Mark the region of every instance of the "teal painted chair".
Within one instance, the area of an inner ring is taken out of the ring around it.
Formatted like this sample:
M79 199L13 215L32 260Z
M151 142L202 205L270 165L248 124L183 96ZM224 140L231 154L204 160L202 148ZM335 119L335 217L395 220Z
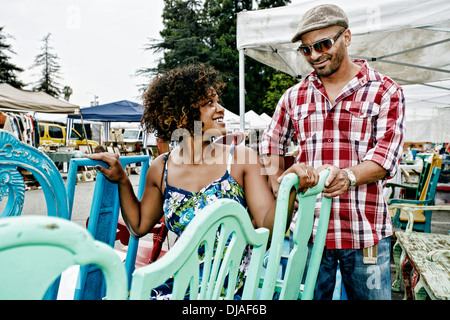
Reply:
M96 264L104 275L106 280L106 298L110 300L121 299L127 299L127 282L123 263L111 248L99 241L95 241L85 229L77 224L60 218L43 216L22 216L20 217L7 217L0 220L0 299L42 299L50 286L61 274L64 270L73 265Z
M117 231L120 206L118 194L118 188L117 184L109 182L104 175L99 172L97 174L87 228L94 238L107 244L113 248L115 243ZM79 278L75 292L75 298L81 300L93 300L100 299L104 294L103 278L97 267L88 265L80 268ZM79 167L100 165L105 166L105 163L86 158L73 158L70 162L66 185L69 202L69 212L72 212L75 193L76 181L76 177ZM139 184L137 195L139 200L142 196L145 185L145 180L149 165L149 156L127 156L125 157L120 157L121 164L124 166L134 163L141 163L141 168ZM135 263L140 240L130 236L125 264L128 280L131 281L131 276L135 268Z
M14 216L21 215L25 198L25 182L19 170L24 169L31 172L42 188L45 198L47 207L48 215L69 219L68 202L67 196L63 180L57 168L51 159L37 149L18 140L14 135L7 131L0 130L0 202L6 196L8 200L0 216L1 217Z
M245 282L242 299L255 299L258 287L259 277L270 231L264 228L254 229L247 211L238 203L229 199L221 199L205 207L189 224L174 246L160 259L149 265L138 269L134 272L129 299L149 299L152 289L161 285L172 276L174 282L172 299L184 299L189 287L189 298L193 300L215 300L219 299L227 278L226 299L234 299L234 288L245 246L249 243L253 248L247 277ZM202 276L200 276L200 267L199 248L204 248L205 251Z
M424 170L426 170L427 175L420 181L417 195L415 200L401 199L392 199L388 200L388 205L401 204L406 204L424 206L424 211L415 211L413 220L409 219L408 214L400 209L391 210L392 226L406 230L408 223L413 223L413 231L430 233L431 231L432 210L426 210L426 206L434 206L435 195L442 166L442 158L434 154L432 162L424 166Z
M262 288L259 298L263 300L271 300L277 292L279 300L291 300L296 299L309 300L313 299L315 285L325 244L331 207L331 198L322 197L319 222L310 260L307 268L305 270L308 253L308 243L312 233L315 207L317 196L322 192L329 170L320 171L318 184L303 193L299 193L299 205L297 219L293 234L294 247L288 255L284 274L282 278L278 278L286 231L288 202L290 190L298 185L298 176L292 173L284 177L278 192L275 218L267 266L264 277L261 281ZM302 281L304 273L306 275L304 284Z
M20 170L25 170L31 173L38 182L42 189L45 198L48 216L60 217L65 219L69 219L68 202L67 196L63 180L59 171L52 160L47 156L35 148L20 141L11 133L0 129L0 201L8 199L0 215L0 218L15 216L21 216L25 199L25 182ZM56 299L59 285L59 277L46 295L46 299Z
M394 199L396 194L397 193L402 192L401 197L405 199L405 195L409 190L409 193L414 194L414 200L419 200L423 190L426 185L427 187L427 179L430 173L430 169L432 168L432 163L427 162L423 158L423 164L421 172L419 176L418 185L413 185L397 183L388 182L384 188L391 188L392 190L390 195L390 199ZM395 191L399 188L399 192Z

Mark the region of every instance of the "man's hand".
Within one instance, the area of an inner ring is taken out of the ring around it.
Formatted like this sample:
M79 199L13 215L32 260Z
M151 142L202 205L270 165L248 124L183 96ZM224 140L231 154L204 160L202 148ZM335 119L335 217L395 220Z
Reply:
M323 196L330 198L338 196L343 194L348 191L350 184L347 173L343 170L333 165L327 164L318 168L319 172L326 169L331 170L325 182L325 187L323 191Z
M319 172L325 169L329 169L330 173L325 183L325 187L323 193L324 196L329 197L333 197L341 195L346 192L347 192L350 185L350 181L346 172L336 166L328 164L326 164L318 168ZM373 183L385 177L388 172L376 162L369 160L362 162L359 164L350 168L356 178L356 186Z

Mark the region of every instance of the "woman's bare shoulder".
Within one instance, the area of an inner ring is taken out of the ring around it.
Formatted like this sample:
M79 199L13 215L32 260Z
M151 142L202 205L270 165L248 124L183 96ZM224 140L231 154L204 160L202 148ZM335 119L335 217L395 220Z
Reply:
M147 178L155 184L159 186L160 186L161 178L164 172L164 164L165 166L164 159L164 155L166 154L162 154L152 161L148 171Z
M237 162L236 163L244 165L252 165L259 164L259 158L258 153L254 150L242 144L235 147L235 153L234 157Z

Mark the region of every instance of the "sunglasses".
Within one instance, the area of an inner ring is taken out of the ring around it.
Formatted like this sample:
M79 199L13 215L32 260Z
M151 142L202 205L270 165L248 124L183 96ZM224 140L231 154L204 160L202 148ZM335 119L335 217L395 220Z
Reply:
M324 39L317 42L309 46L307 45L300 45L297 50L301 52L304 56L309 57L312 53L312 49L314 49L318 54L328 51L342 34L346 29L347 28L345 28L340 31L332 38Z

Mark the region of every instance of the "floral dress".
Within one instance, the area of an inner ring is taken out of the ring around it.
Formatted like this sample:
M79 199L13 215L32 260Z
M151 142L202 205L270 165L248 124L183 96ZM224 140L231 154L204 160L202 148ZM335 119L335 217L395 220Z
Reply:
M165 165L164 174L165 187L163 209L165 217L165 223L169 230L181 236L186 227L196 214L200 213L204 207L218 199L226 198L234 200L246 207L246 203L244 197L244 192L240 185L234 180L230 174L232 155L233 157L234 147L232 147L227 164L227 169L224 175L220 178L214 181L197 192L191 192L172 186L167 183L167 166L168 152L164 156ZM239 299L239 294L242 289L246 272L248 268L250 249L248 246L244 252L244 256L239 271L239 281L236 287L236 293L235 297ZM159 299L170 299L172 290L172 283L169 279L165 284L153 290L152 297Z

